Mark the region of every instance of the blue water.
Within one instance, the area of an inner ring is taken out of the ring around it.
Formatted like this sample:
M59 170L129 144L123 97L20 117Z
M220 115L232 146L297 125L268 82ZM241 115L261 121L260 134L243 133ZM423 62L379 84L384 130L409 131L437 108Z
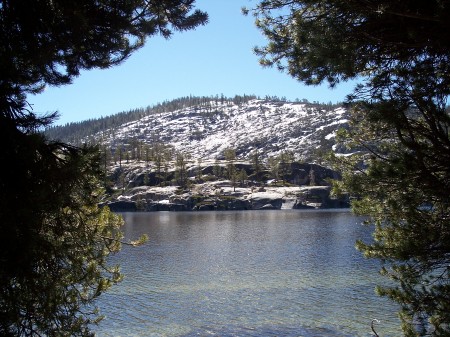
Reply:
M126 238L135 238L144 233L149 235L149 242L140 248L126 247L111 259L113 263L120 263L125 280L102 296L98 304L101 311L106 317L95 330L98 336L340 336L373 336L369 326L373 318L380 320L376 327L380 336L400 336L395 305L375 295L374 286L387 280L378 275L378 262L364 259L354 247L356 239L371 240L371 229L361 225L361 219L346 211L322 211L278 210L269 211L154 213L124 213Z

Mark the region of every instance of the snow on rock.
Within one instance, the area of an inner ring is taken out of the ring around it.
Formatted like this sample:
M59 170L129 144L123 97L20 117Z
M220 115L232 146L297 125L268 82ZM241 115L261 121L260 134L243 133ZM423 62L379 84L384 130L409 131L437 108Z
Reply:
M320 208L334 208L349 207L347 199L333 199L330 195L330 186L265 187L256 189L248 187L244 188L228 186L226 181L224 186L209 184L194 185L190 190L180 193L170 189L155 187L148 188L145 193L136 194L128 198L123 196L106 204L114 211L168 211L233 210L254 210L277 209Z
M230 101L218 102L212 102L208 105L193 106L171 112L157 113L145 116L139 120L125 124L114 130L97 135L97 138L114 147L128 144L132 138L147 144L158 142L174 146L177 150L190 154L193 158L212 159L223 157L223 151L227 148L235 148L239 157L246 158L257 149L263 157L277 156L284 151L292 151L298 159L304 160L311 158L311 153L321 145L331 149L336 130L347 123L347 111L341 107L335 108L307 103L275 102L255 99L243 104L237 105Z

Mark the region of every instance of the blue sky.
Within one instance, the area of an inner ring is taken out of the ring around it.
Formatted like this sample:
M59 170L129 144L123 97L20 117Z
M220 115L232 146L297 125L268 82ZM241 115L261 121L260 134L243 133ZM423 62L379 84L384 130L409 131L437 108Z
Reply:
M36 113L57 111L61 114L57 124L61 124L95 118L150 105L184 96L209 96L219 94L230 96L237 94L274 95L292 100L296 98L322 102L336 102L343 101L346 95L351 92L352 85L343 83L334 89L329 89L326 85L315 87L306 86L275 69L261 67L252 50L255 45L265 45L265 39L255 26L253 16L242 16L241 11L242 6L250 7L257 1L243 0L197 0L197 7L209 13L209 23L194 30L175 34L168 41L158 36L149 38L145 46L120 65L106 70L95 70L85 71L69 85L58 87L49 87L43 93L27 98Z

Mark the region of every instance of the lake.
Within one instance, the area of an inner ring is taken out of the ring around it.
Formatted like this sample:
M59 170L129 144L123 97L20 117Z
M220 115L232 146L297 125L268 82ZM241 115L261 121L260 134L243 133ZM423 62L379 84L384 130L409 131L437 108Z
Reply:
M377 261L367 260L354 248L356 239L371 240L371 228L361 225L362 219L344 210L281 210L267 211L182 212L124 213L126 238L136 238L145 232L150 238L144 246L136 248L124 246L121 252L112 257L112 262L121 264L125 279L101 297L98 303L101 311L106 317L95 329L97 336L181 336L297 336L312 337L373 336L369 326L373 318L379 319L376 329L380 336L400 336L396 305L374 293L375 284L387 281L379 275Z

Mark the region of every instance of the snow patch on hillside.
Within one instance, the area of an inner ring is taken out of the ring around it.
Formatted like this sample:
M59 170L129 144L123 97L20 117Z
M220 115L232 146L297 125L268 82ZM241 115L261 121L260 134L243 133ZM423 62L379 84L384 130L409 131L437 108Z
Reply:
M103 142L115 147L126 145L133 139L148 144L159 142L172 145L178 150L190 154L193 158L212 159L223 157L223 151L230 147L236 149L238 157L245 158L258 150L263 157L277 156L284 151L292 151L297 159L304 160L310 159L313 152L321 147L332 148L337 129L346 124L348 120L347 111L341 107L333 109L321 105L287 102L273 102L254 99L245 104L237 105L229 101L219 102L213 101L205 105L189 107L172 112L159 113L146 116L139 120L125 124L119 128L102 133ZM99 140L101 135L96 135Z

